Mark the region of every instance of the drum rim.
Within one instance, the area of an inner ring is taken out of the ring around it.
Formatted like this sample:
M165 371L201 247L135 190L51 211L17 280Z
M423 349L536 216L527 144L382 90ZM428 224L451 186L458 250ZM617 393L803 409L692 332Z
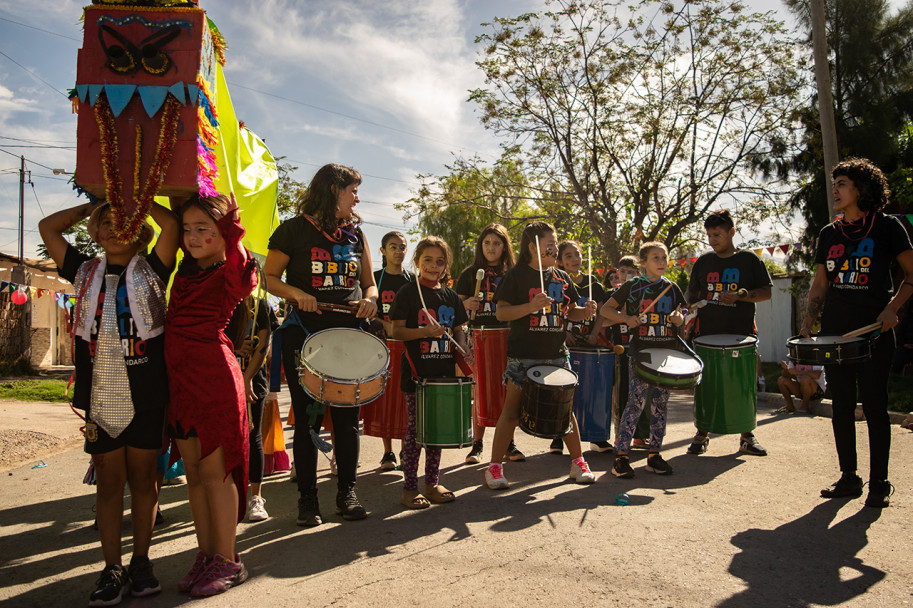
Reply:
M795 346L799 347L808 346L822 347L833 346L839 348L844 346L871 343L870 339L859 336L845 339L839 343L835 340L840 338L840 335L823 335L820 334L808 337L800 336L796 336L790 337L787 341L787 346ZM800 340L814 340L825 337L828 338L835 338L834 342L800 342Z
M698 374L678 375L666 374L661 376L656 374L648 374L645 372L651 372L650 368L645 368L635 365L635 374L643 380L649 382L654 379L663 380L684 380L685 382L678 384L659 385L665 388L671 386L678 388L687 388L691 386L695 386L700 383L703 371L703 366ZM642 374L651 376L651 378L646 378L641 375Z
M690 354L683 351L669 348L660 347L656 348L648 348L642 349L637 352L642 352L648 350L667 350L685 355L689 358L695 360L699 363L699 368L697 372L693 372L686 374L677 374L662 372L660 373L664 374L657 377L686 378L694 377L701 375L705 367L703 360L696 356L691 356ZM638 360L635 354L633 358L634 366L635 370L642 368L653 372L659 375L659 371L641 364L644 362Z
M695 346L699 346L703 348L719 350L736 349L744 349L758 346L759 340L757 336L750 334L727 334L710 334L703 336L698 336L694 337L693 342ZM753 340L747 343L729 344L707 344L699 341L703 338L709 338L713 336L740 336L744 338L750 338Z
M579 383L579 375L571 369L557 365L549 364L536 364L526 369L524 373L524 378L536 385L555 388L561 388L565 389L572 386L576 387ZM563 370L573 375L574 379L574 384L549 385L540 383L535 381L529 376L529 372L538 367L546 367Z
M414 379L417 385L428 385L453 386L468 384L476 384L474 378L470 377L452 377L430 378L424 378L420 377Z
M318 377L329 379L339 384L349 385L360 384L363 382L369 382L384 374L389 369L391 357L385 341L370 333L356 328L328 328L311 334L302 345L302 353L309 340L319 335L328 332L345 330L359 333L369 337L374 340L379 344L383 346L386 356L385 362L378 372L371 375L357 378L341 378L327 374L317 369L308 362L303 356L300 358L299 375L302 367Z

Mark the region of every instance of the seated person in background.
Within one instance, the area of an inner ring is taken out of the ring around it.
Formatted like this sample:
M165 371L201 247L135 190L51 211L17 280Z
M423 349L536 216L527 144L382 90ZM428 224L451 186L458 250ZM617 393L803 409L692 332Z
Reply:
M785 361L781 361L782 373L778 380L778 387L786 402L785 406L777 410L777 413L793 413L797 411L792 398L793 394L803 400L799 411L809 412L808 408L810 400L819 400L823 397L825 390L824 366L797 364L792 367Z

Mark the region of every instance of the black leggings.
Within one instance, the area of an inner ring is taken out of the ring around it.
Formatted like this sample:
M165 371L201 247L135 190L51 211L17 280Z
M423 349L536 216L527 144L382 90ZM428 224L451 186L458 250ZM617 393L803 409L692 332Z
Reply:
M262 483L264 464L264 456L261 430L265 399L265 395L250 404L251 420L254 428L250 431L249 442L250 447L249 456L249 481L252 483Z
M870 468L869 479L874 480L887 480L891 438L890 431L890 420L887 410L888 392L887 387L891 363L895 346L895 339L893 330L878 337L872 347L872 357L864 363L832 365L826 366L826 380L832 396L833 410L832 425L841 472L853 472L857 470L855 415L857 396L857 383L868 430L870 449Z
M300 352L305 339L304 330L296 326L290 326L283 329L282 344L282 354L283 364L286 371L295 419L295 426L293 438L293 451L299 492L303 493L316 490L316 471L318 460L318 451L311 438L309 430L313 428L318 433L324 417L319 414L313 426L308 426L309 416L306 409L314 400L304 390L298 380L298 370L300 363ZM335 452L338 474L338 490L345 491L354 487L356 479L356 470L359 457L359 407L333 407L327 406L333 423L335 443Z

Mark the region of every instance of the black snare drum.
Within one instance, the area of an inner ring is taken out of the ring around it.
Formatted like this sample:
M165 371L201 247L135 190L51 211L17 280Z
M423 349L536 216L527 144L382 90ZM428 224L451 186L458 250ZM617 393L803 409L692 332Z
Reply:
M808 337L794 337L787 340L788 359L798 364L815 365L826 365L863 362L871 358L871 341L867 338L849 338L839 342L840 336L818 336Z
M574 372L561 367L550 365L536 365L527 370L525 382L522 388L521 407L519 425L522 430L531 435L542 438L551 438L562 437L572 431L571 417L575 392L578 378Z

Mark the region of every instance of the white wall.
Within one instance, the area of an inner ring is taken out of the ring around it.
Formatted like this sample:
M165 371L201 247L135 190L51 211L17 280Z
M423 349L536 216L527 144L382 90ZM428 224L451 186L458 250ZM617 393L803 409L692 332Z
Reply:
M772 296L770 300L756 304L756 321L758 329L759 344L759 352L763 362L778 362L787 358L786 342L792 335L792 295L789 289L792 284L792 278L773 278Z

